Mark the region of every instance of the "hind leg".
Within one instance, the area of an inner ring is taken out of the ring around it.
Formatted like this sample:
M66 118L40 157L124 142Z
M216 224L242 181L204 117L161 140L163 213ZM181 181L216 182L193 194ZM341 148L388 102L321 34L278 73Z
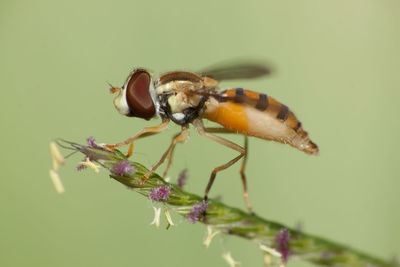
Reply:
M248 195L247 178L246 180L245 170L247 162L248 153L248 136L244 136L245 140L244 141L244 154L240 171L243 189L243 194L244 198L247 208L250 213L254 214L254 212L251 206ZM236 133L224 128L220 127L213 127L211 128L204 128L205 131L209 133L232 133L236 134Z
M245 140L244 145L245 154L244 154L241 167L240 172L243 188L243 194L247 208L248 209L250 213L254 214L254 213L249 200L248 195L247 181L246 179L245 170L247 162L248 152L248 138L249 137L245 136Z
M202 121L198 119L193 122L199 133L201 135L212 140L230 148L239 152L241 154L226 163L213 169L208 183L205 192L204 200L208 200L208 194L215 180L217 173L223 170L228 168L238 161L246 155L246 149L228 140L215 135L210 132L216 132L213 130L207 131L204 127ZM242 181L245 187L244 189L247 195L247 188L246 179L244 175L245 162L242 166L241 174L243 173L242 177ZM217 132L221 133L225 130L219 128L215 128ZM246 203L249 201L245 197ZM249 210L251 212L251 206ZM229 132L231 131L226 131Z

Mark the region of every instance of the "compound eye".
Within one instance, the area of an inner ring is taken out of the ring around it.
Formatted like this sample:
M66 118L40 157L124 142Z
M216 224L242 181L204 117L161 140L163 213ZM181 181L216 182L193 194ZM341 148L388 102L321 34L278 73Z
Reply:
M155 106L152 99L149 91L151 80L150 74L147 71L139 69L141 70L135 70L131 76L127 84L126 91L126 98L130 111L129 116L133 116L142 118L149 119L155 115Z

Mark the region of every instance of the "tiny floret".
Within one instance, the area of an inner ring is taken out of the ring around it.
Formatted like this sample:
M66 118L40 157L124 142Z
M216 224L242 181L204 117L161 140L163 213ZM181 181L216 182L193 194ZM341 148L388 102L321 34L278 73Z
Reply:
M77 166L76 170L79 171L85 168L86 167L92 168L90 169L92 169L97 173L98 173L100 168L101 168L101 166L96 164L93 162L91 160L88 156L87 158L86 156L85 161L79 162L81 163ZM85 166L85 167L81 167L84 166Z
M80 171L85 170L88 166L82 163L85 162L89 159L90 161L90 158L86 157L78 164L77 168L76 166L76 171Z
M96 141L94 137L91 136L86 139L86 140L89 147L95 147L97 146Z
M183 188L183 187L185 184L188 177L187 173L187 169L184 169L179 175L177 182L177 186L181 188Z
M119 162L113 166L113 172L118 175L133 174L136 172L135 168L131 165L129 161L125 160Z
M163 185L151 190L149 197L152 201L158 201L156 202L163 200L167 200L169 199L170 191L170 187L166 185Z
M76 171L81 171L87 168L87 166L82 164L80 164L76 167Z
M203 200L202 202L197 202L199 203L194 204L190 212L187 217L187 219L190 221L188 222L194 223L199 220L202 215L204 214L208 207L208 202Z
M276 236L275 239L276 247L278 251L282 254L282 262L285 263L287 262L290 255L289 244L290 238L290 234L288 230L284 228L282 228Z

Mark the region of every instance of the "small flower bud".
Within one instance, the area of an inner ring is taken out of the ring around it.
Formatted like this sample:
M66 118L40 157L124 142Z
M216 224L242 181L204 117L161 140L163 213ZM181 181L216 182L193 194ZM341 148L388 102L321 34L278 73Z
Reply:
M76 167L76 171L81 171L87 168L87 166L82 164L80 164Z
M282 262L285 263L287 262L290 255L289 244L290 238L290 234L288 230L284 228L283 227L277 235L276 234L275 241L277 250L282 254Z
M193 205L193 206L190 213L188 214L187 219L192 223L194 223L199 220L201 216L207 209L208 205L207 201L202 200L204 201L200 202L199 202Z
M96 141L94 137L91 136L86 139L86 140L89 147L97 147Z
M183 187L185 184L188 177L187 173L187 169L184 169L179 175L177 182L177 186L181 188L183 188Z

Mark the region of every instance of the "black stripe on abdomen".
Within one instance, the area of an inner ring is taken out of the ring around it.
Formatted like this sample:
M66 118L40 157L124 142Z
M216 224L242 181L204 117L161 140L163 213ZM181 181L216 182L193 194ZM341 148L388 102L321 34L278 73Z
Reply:
M283 121L285 121L288 117L289 112L289 108L286 106L282 104L282 105L279 112L277 116L277 118Z
M235 90L235 94L234 99L233 101L237 103L243 103L245 100L245 96L244 89L242 88L236 88Z
M259 94L259 98L255 107L257 109L261 111L263 111L267 109L268 105L268 98L266 94Z

